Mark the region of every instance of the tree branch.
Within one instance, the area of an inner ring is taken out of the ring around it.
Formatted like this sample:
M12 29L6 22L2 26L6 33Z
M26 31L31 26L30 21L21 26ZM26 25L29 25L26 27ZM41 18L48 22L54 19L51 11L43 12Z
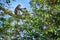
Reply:
M0 10L4 11L4 13L9 15L13 17L15 17L20 19L24 19L26 18L21 15L16 15L12 13L12 12L7 9L4 8L0 6ZM1 17L1 13L0 15Z

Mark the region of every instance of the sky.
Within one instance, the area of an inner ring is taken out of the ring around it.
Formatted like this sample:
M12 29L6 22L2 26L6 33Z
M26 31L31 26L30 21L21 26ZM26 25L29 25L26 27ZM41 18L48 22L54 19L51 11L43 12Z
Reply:
M31 11L30 3L29 5L30 0L18 0L14 1L11 1L11 7L13 7L9 9L14 10L17 5L20 4L22 8L27 8L28 11Z

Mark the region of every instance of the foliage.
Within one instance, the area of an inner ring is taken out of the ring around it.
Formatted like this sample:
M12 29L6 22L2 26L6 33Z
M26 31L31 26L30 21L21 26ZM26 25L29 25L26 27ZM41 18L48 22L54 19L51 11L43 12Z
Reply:
M2 17L0 17L0 21L2 22L0 26L0 34L1 35L0 38L1 40L60 40L60 0L58 0L56 1L56 0L53 1L51 0L51 1L50 0L31 0L30 3L33 13L29 13L29 12L23 12L22 18L19 18L21 16L15 15L15 16L14 15L11 15L9 14L10 12L6 12L7 10L6 11L3 10L5 12L3 13ZM5 17L5 14L7 16L6 13L11 16L10 17L8 17L8 19L3 17ZM7 2L6 3L10 3L11 1L10 0L6 0ZM2 10L0 9L0 10ZM24 18L23 17L24 17ZM22 18L23 18L23 19Z

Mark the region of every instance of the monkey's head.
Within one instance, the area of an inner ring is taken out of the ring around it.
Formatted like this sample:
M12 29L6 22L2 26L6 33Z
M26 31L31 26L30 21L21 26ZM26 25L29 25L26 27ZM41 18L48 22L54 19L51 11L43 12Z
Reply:
M21 5L19 3L16 8L19 9L20 9Z
M19 3L18 6L21 6Z

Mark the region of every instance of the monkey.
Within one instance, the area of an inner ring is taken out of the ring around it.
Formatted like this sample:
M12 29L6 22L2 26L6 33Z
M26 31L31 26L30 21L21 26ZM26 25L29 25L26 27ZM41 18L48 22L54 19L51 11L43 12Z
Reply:
M29 12L25 9L27 8L19 8L21 7L20 3L19 5L17 5L14 11L15 15L19 14L20 10L22 12Z
M19 14L19 12L21 9L20 10L21 5L19 5L21 4L17 5L14 11L15 15Z

